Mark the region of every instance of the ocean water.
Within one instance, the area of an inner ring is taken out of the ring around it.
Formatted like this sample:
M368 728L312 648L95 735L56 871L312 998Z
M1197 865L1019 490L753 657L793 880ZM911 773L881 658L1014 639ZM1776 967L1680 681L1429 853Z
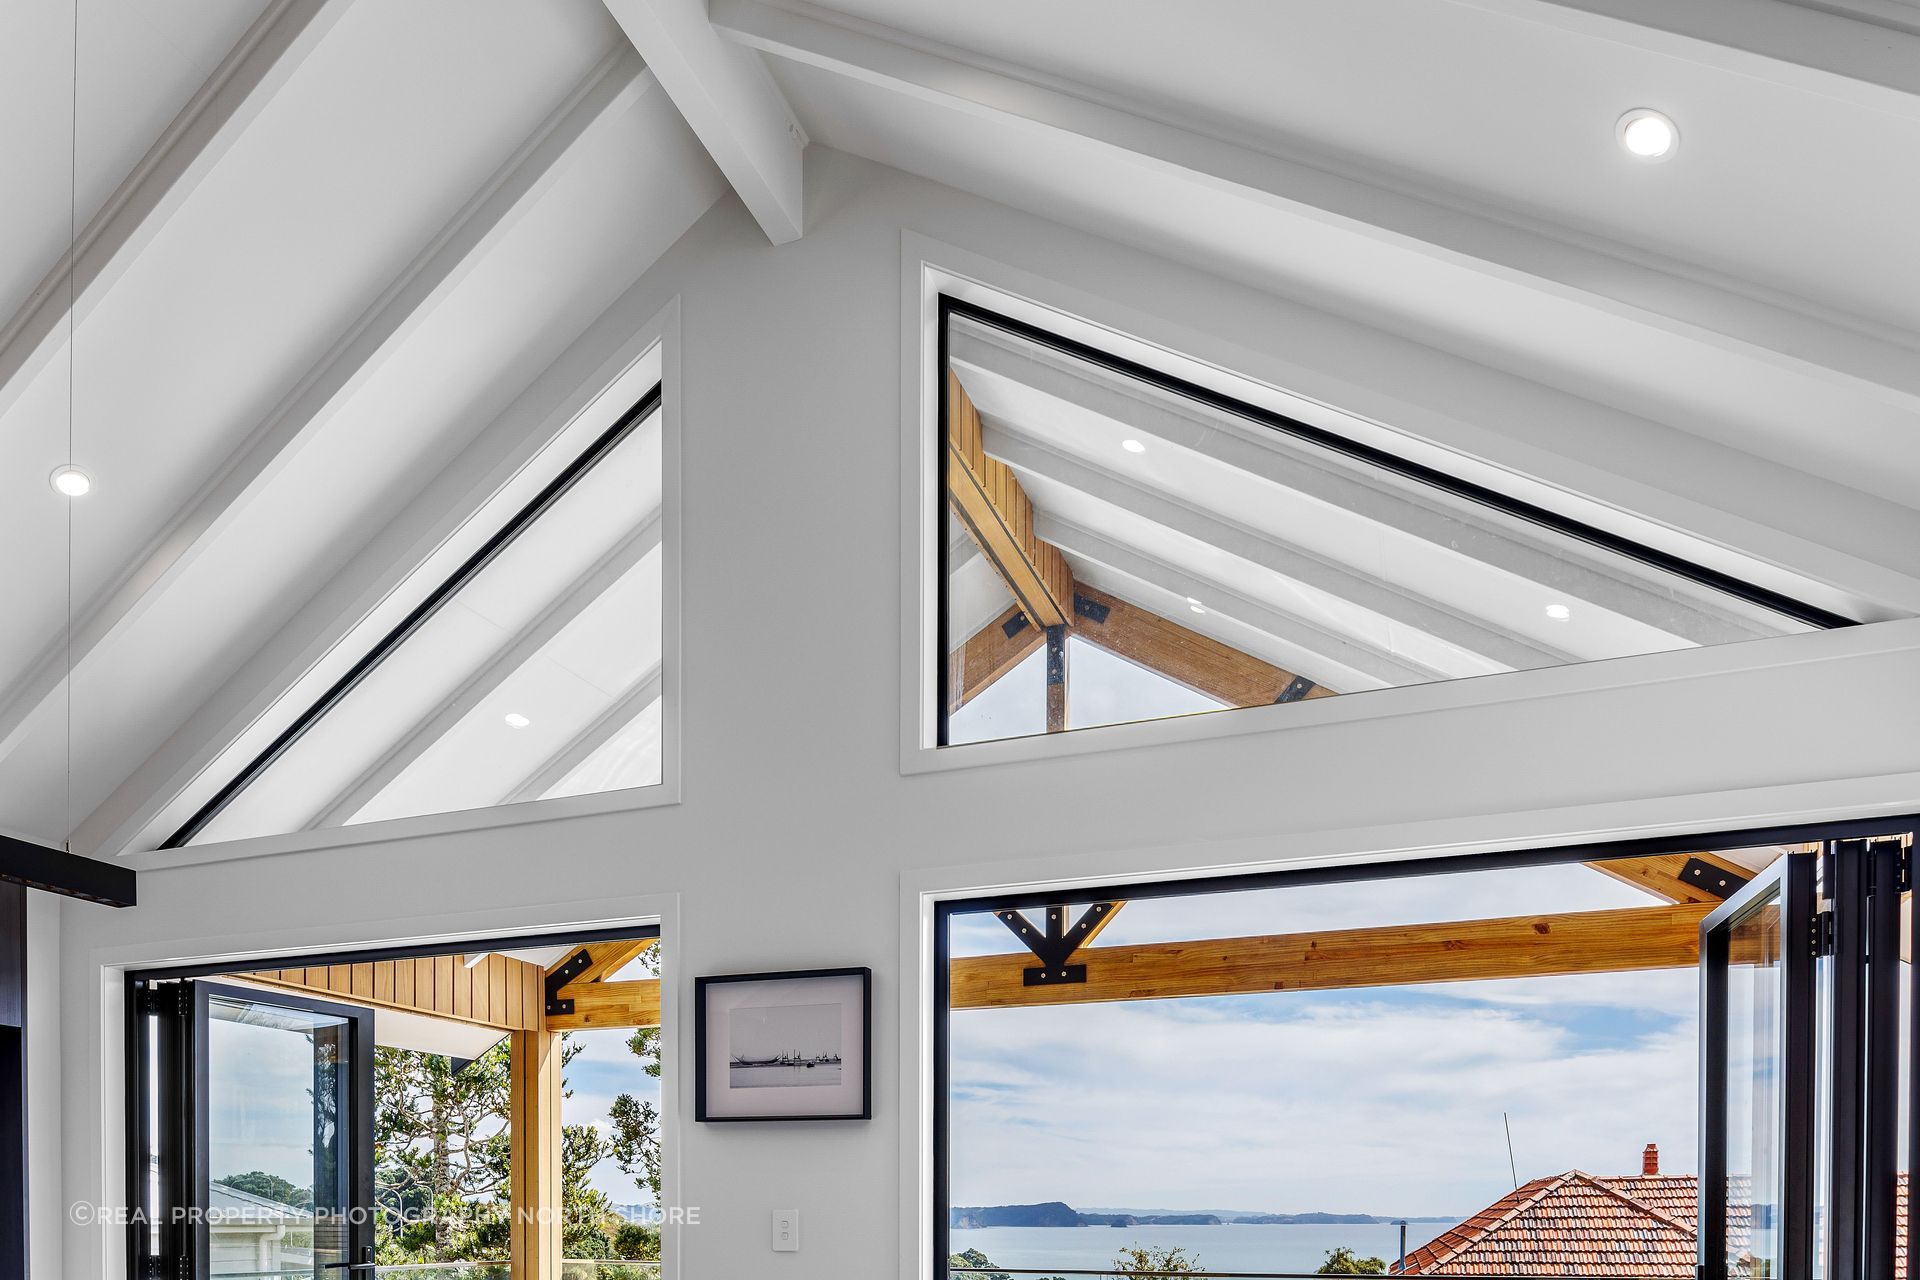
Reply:
M1142 1225L1127 1227L998 1227L951 1230L950 1247L954 1253L976 1248L1001 1267L1097 1270L1109 1266L1123 1246L1180 1247L1206 1271L1313 1273L1329 1251L1344 1245L1364 1256L1377 1256L1392 1264L1397 1258L1399 1228L1391 1224L1331 1225ZM1450 1223L1408 1223L1407 1246L1410 1251L1439 1235Z

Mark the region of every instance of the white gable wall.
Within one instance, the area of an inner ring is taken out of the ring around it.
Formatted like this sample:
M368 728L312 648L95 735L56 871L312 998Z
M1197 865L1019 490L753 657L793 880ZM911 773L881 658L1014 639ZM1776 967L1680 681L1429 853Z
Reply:
M1920 621L1373 695L1369 714L1300 728L1020 764L904 775L900 766L902 233L926 237L1146 314L1167 315L1308 371L1424 407L1436 437L1454 420L1483 456L1556 465L1616 500L1772 541L1755 552L1800 560L1884 601L1912 588L1920 546L1888 534L1914 528L1914 514L1410 344L891 170L815 147L809 158L807 236L775 249L734 198L719 203L598 323L635 333L677 296L681 315L684 673L682 803L665 807L374 843L361 831L323 833L339 846L182 866L179 854L142 858L141 907L121 913L70 902L62 906L64 1201L116 1200L121 1192L118 965L479 930L501 932L660 911L674 964L668 1020L682 1079L693 1061L685 1004L694 974L864 963L876 971L874 1121L856 1124L695 1126L688 1092L671 1109L679 1175L669 1200L701 1209L701 1224L679 1235L680 1275L698 1280L896 1280L917 1244L904 1228L917 1204L914 1063L900 1052L915 933L902 894L1069 876L1168 872L1445 846L1451 848L1920 809L1920 741L1903 709L1920 704ZM117 1278L117 1238L105 1227L66 1227L66 1275ZM805 1223L800 1254L769 1252L768 1213L797 1206ZM1792 502L1795 533L1765 532L1769 512ZM1633 438L1631 453L1595 441L1609 429Z

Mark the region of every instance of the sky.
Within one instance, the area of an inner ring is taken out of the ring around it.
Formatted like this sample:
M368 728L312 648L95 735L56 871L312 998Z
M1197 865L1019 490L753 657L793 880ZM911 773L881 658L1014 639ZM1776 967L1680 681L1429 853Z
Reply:
M1062 1200L1079 1207L1357 1212L1385 1215L1467 1215L1512 1189L1503 1113L1507 1114L1519 1180L1579 1168L1595 1174L1638 1173L1644 1144L1657 1142L1666 1172L1694 1171L1697 976L1690 970L955 1013L953 1024L953 1204L972 1205ZM1652 904L1648 896L1579 865L1128 903L1100 938L1103 945ZM1007 951L1012 939L992 916L955 922L956 954Z

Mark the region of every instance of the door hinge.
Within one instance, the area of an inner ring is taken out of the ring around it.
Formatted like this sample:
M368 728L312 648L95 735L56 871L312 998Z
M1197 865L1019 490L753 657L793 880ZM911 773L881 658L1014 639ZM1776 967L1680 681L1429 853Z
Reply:
M1816 913L1812 921L1812 952L1815 957L1825 957L1834 955L1836 944L1836 923L1834 909L1826 908Z

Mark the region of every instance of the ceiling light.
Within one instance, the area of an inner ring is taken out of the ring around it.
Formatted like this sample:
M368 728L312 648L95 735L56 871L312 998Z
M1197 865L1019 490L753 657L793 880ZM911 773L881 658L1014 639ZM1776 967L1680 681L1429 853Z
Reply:
M1205 614L1206 610L1203 606L1196 598L1188 597L1187 602L1191 611L1197 614Z
M1660 112L1647 108L1638 108L1625 113L1617 122L1616 135L1620 145L1630 154L1643 160L1661 160L1671 155L1678 145L1679 135L1677 127L1672 119Z
M93 484L91 476L84 470L71 464L67 464L53 470L50 477L50 483L56 492L71 498L81 497L89 493Z
M1548 618L1557 621L1565 621L1570 620L1572 613L1571 608L1563 603L1553 603L1545 606L1545 613Z
M1146 452L1146 446L1139 440L1130 438L1122 441L1122 448L1131 453L1140 454Z
M515 728L523 728L529 726L531 722L529 718L519 713L507 713L504 718L506 725Z

